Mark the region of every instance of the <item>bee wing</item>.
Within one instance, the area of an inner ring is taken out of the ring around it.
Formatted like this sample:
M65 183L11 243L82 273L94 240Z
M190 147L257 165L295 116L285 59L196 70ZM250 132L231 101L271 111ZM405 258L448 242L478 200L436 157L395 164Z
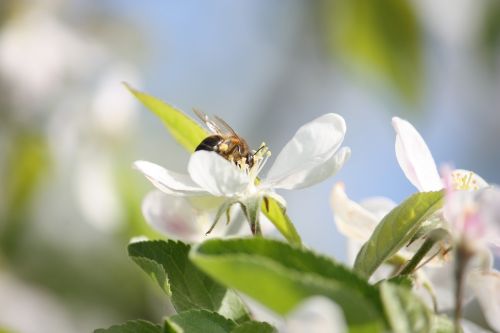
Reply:
M238 136L234 130L233 130L229 124L219 117L218 116L214 116L213 121L216 123L219 128L219 129L223 129L227 134L230 134L234 136Z
M211 132L224 136L236 135L235 131L223 120L217 116L211 117L203 112L193 108L193 112L204 122Z
M196 109L193 109L193 111L197 116L208 128L212 133L221 135L223 134L219 128L216 124L208 115L203 112Z

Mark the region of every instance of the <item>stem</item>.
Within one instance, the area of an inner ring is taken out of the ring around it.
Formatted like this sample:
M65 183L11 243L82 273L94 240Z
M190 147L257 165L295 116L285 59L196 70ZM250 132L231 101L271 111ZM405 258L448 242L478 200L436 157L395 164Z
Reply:
M468 261L470 260L471 254L463 245L459 245L456 251L455 266L455 317L454 319L455 333L461 333L460 322L462 315L462 302L464 290L465 278L465 273Z
M433 306L433 309L435 313L438 313L438 304L437 300L436 295L432 286L429 282L430 281L425 281L422 285L424 288L428 293L430 295Z

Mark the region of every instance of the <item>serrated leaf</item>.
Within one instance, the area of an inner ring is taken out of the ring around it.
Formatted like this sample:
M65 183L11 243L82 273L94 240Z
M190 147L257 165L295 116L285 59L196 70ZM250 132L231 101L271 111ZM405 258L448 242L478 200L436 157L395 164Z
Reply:
M380 289L387 317L390 323L393 332L404 333L426 333L430 332L433 325L433 319L430 311L421 300L414 295L409 289L386 282L383 282Z
M273 224L282 235L292 244L297 245L301 245L302 243L300 236L296 230L293 224L287 215L284 207L283 207L274 199L269 197L265 197L260 208L265 215Z
M98 329L93 332L95 333L163 333L161 326L152 323L147 321L141 320L135 320L133 321L129 321L123 324L119 325L115 325L107 329Z
M261 238L250 239L208 240L192 249L190 256L193 262L217 280L230 287L239 290L280 314L285 315L300 303L311 296L323 295L335 301L343 310L351 332L381 332L384 327L383 311L377 289L342 265L337 263L326 257L318 255L306 249L295 247L285 243Z
M385 261L397 253L418 232L419 228L428 217L442 207L443 191L437 192L423 192L412 195L401 204L388 213L377 226L369 240L363 245L356 258L354 266L355 271L364 276L368 277Z
M273 333L277 332L275 328L269 324L264 322L260 322L250 321L252 322L247 322L234 328L231 332L232 333Z
M166 333L172 333L229 333L237 326L236 322L226 318L217 313L204 310L189 310L170 317L166 319Z
M152 96L137 90L126 84L125 85L128 90L142 103L152 112L160 118L165 126L173 137L177 141L186 149L190 152L194 152L196 147L210 134L195 121L181 111L166 103Z
M153 280L155 280L167 295L171 296L171 292L166 273L162 265L155 261L144 257L131 257L137 265L139 265L144 271L148 273Z
M232 291L216 282L191 263L188 257L190 246L178 241L168 240L170 241L149 241L130 244L128 248L129 255L145 272L153 277L167 294L171 296L172 303L178 312L196 309L203 309L216 312L242 323L250 318L246 308L240 298Z

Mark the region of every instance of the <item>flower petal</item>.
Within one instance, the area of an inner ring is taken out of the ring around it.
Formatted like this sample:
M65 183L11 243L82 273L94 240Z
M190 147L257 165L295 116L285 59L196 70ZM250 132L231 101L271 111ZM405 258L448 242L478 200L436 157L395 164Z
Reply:
M151 181L153 185L163 192L168 194L172 194L181 196L186 195L206 195L207 193L192 181L188 175L180 174L166 169L156 164L146 161L134 161L134 167L144 174L147 179Z
M423 268L423 272L426 278L432 286L436 297L439 311L445 311L454 308L455 304L455 297L453 288L449 287L454 285L454 275L455 268L453 260L444 261L440 267L436 266L434 267L427 265ZM462 301L464 305L472 300L474 293L474 281L469 278L475 272L488 270L492 267L493 259L490 253L483 253L483 256L474 256L468 264L468 273L465 280L464 293ZM423 291L419 294L424 295L428 293Z
M433 191L442 189L443 185L438 172L432 155L423 139L418 132L408 121L395 117L391 120L396 133L396 141L395 146L397 159L399 164L409 181L420 191Z
M500 189L496 186L493 186L485 188L476 191L479 204L479 209L480 219L484 229L484 241L493 246L493 249L497 255L500 248Z
M333 210L336 225L341 234L345 236L349 239L355 240L360 242L364 242L368 240L380 220L370 212L355 202L349 199L346 194L342 183L337 183L334 187L331 194L331 203Z
M285 184L288 178L289 186L279 186L285 188L293 188L300 187L298 181L307 178L303 174L294 179L294 175L299 174L314 168L326 162L334 164L331 158L341 145L346 131L345 121L340 115L330 113L317 118L311 122L304 125L297 131L293 138L289 141L278 155L268 174L267 181L270 184ZM347 152L345 150L338 158L338 163L343 162L342 157L346 158Z
M308 299L301 303L287 318L287 328L285 331L288 333L301 333L305 332L312 333L324 333L339 332L337 333L348 332L343 313L339 306L326 297L316 296Z
M147 222L156 230L164 234L169 238L184 241L182 242L193 243L200 242L208 238L225 236L239 233L243 224L243 219L237 214L233 214L230 225L226 225L225 219L220 221L210 234L205 235L214 221L215 213L214 206L209 202L210 210L207 205L207 201L213 201L214 197L182 197L169 195L157 190L149 193L144 199L142 205L142 212Z
M215 196L232 196L242 192L247 188L250 183L248 175L233 164L216 153L205 151L197 151L191 157L188 166L188 171L193 181L205 190Z
M200 220L203 215L197 213L185 198L165 194L159 191L151 191L144 199L142 205L142 212L147 222L155 229L173 239L181 240L185 242L198 242L202 240L206 230L202 230Z
M395 202L388 198L382 197L371 197L360 202L360 205L367 210L373 215L380 221L384 217L394 208L398 205Z
M468 277L470 281L469 282L482 309L484 315L490 326L496 331L500 331L500 321L497 319L500 318L500 272L494 270L486 272L471 272Z
M308 187L316 184L334 175L343 165L350 156L350 148L346 147L343 147L329 159L323 163L311 168L309 168L293 173L277 182L269 185L275 188L288 189L299 189ZM267 179L263 184L268 184Z

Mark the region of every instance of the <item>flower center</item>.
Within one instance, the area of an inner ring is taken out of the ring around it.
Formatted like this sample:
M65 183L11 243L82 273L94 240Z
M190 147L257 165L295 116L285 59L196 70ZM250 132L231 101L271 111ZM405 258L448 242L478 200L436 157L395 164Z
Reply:
M241 170L249 175L251 187L252 186L258 185L259 181L257 177L265 165L267 161L271 155L271 153L269 149L265 143L262 143L257 151L253 151L252 155L253 162L251 166L250 166L247 161L245 157L236 162L236 164Z
M479 188L475 174L472 172L463 172L455 170L452 174L452 180L453 188L456 190L478 190Z

